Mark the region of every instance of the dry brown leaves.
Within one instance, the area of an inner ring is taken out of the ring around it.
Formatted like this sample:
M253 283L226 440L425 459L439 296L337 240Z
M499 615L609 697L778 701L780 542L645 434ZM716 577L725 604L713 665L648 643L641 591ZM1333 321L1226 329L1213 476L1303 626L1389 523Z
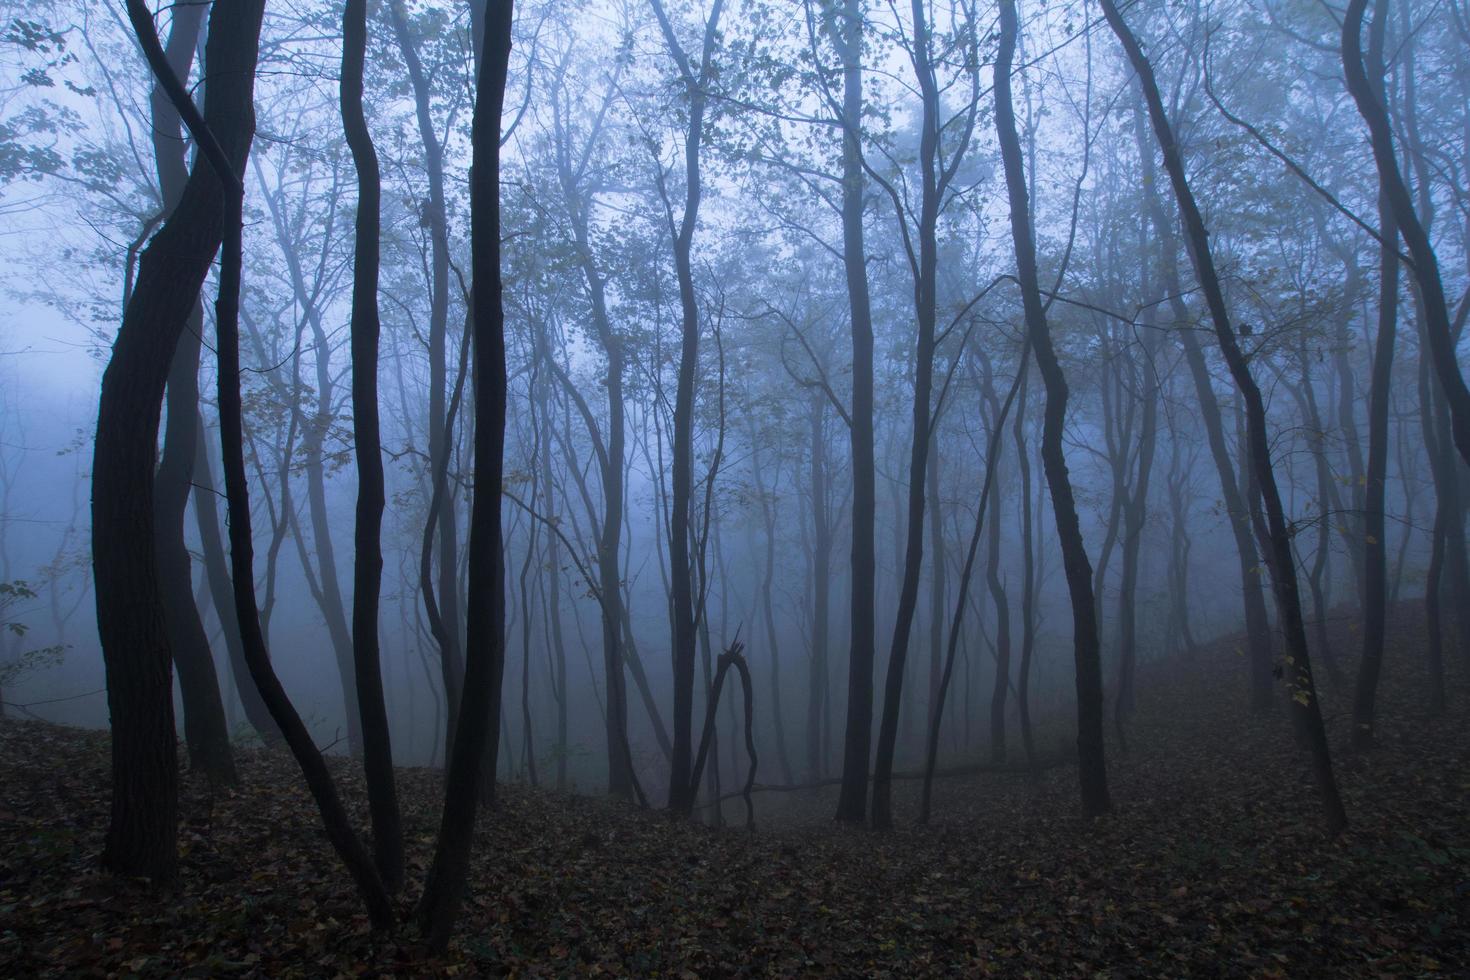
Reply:
M241 789L219 796L188 780L182 802L182 877L165 895L96 871L107 812L108 736L32 723L0 723L0 976L455 976L993 975L1038 976L1354 976L1460 974L1470 969L1470 739L1463 707L1440 719L1422 719L1418 629L1407 607L1395 631L1380 750L1354 758L1345 749L1349 691L1324 692L1352 827L1335 842L1322 839L1310 776L1284 721L1251 722L1243 706L1244 662L1230 642L1200 653L1195 661L1146 666L1129 756L1111 755L1115 814L1089 824L1076 817L1075 770L945 781L936 791L936 825L915 828L912 783L899 789L900 831L883 835L831 825L832 796L764 797L758 833L672 823L664 816L609 802L506 785L497 808L483 816L468 904L451 954L428 959L408 926L393 936L374 935L329 848L289 757L243 752ZM406 920L430 855L440 789L437 773L405 769L401 783L413 883L399 906ZM361 787L352 763L333 763L361 820ZM1345 653L1354 647L1350 624L1341 623L1337 637ZM1461 675L1451 695L1470 699Z

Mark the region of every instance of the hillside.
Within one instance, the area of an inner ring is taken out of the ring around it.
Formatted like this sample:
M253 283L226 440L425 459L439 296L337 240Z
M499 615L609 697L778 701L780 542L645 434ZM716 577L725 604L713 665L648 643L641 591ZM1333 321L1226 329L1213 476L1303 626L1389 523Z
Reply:
M1381 749L1366 757L1347 754L1343 694L1328 690L1324 699L1352 826L1338 841L1323 841L1310 779L1284 722L1252 723L1244 712L1239 654L1225 641L1189 661L1146 665L1129 755L1110 745L1115 814L1089 825L1076 818L1074 768L942 781L932 828L912 825L914 784L901 791L901 829L887 836L837 827L822 790L764 804L757 832L675 824L659 813L509 784L483 822L462 936L445 959L425 960L408 930L396 937L372 936L288 757L245 752L239 792L213 798L198 781L185 784L182 884L162 899L94 870L106 823L108 735L19 721L0 724L0 975L17 976L639 975L1356 976L1454 974L1470 969L1470 740L1458 675L1458 703L1444 719L1416 722L1419 643L1409 606L1397 617ZM404 914L420 882L436 825L439 774L405 769L400 774L412 868ZM354 768L339 759L336 768L359 815L365 802ZM1345 622L1334 627L1345 650L1353 637Z

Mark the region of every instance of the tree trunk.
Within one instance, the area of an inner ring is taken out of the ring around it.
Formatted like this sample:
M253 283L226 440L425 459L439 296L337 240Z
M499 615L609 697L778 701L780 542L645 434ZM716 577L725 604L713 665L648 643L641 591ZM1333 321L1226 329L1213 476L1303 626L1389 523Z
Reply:
M1298 728L1311 752L1328 835L1334 837L1346 826L1346 817L1332 770L1330 754L1310 662L1290 533L1271 461L1264 402L1229 320L1203 220L1185 176L1183 163L1149 63L1112 0L1100 0L1104 14L1121 43L1137 75L1186 231L1186 238L1198 280L1205 296L1219 344L1245 405L1251 466L1264 507L1270 546L1268 562L1282 628L1292 660L1292 705Z
M1369 76L1362 48L1362 26L1368 0L1350 0L1342 24L1342 56L1347 87L1368 127L1382 195L1391 210L1410 255L1430 353L1451 415L1453 442L1463 460L1470 465L1470 396L1458 364L1452 327L1438 262L1425 226L1421 222L1398 166L1388 112ZM1392 245L1394 239L1384 234L1384 240Z
M199 609L193 600L191 562L184 538L184 523L198 436L198 372L203 324L202 308L197 297L173 355L166 388L167 412L163 449L155 480L154 510L159 581L167 629L183 702L185 735L191 767L205 774L211 785L232 785L237 779L216 669ZM161 194L167 209L176 206L187 182L188 171L178 115L161 86L155 85L150 95L152 138ZM203 7L181 8L173 20L164 54L173 73L183 80L188 78L205 11Z
M430 231L429 402L429 460L439 501L424 531L424 546L431 556L429 573L422 581L426 609L440 652L449 719L446 729L446 746L452 746L464 669L458 575L459 559L456 514L453 498L446 485L453 444L453 411L446 408L450 268L443 145L436 133L432 116L430 82L412 38L402 0L389 0L388 11L397 44L404 57L413 97L429 192L423 205ZM438 532L438 568L432 566L433 539ZM480 8L471 3L472 12Z
M234 599L248 665L262 696L296 756L323 819L326 833L358 886L373 925L382 929L392 925L392 908L375 868L350 824L322 756L275 675L267 655L254 593L251 518L245 467L239 349L244 187L240 174L245 160L232 160L169 67L154 33L151 16L142 0L128 0L128 13L151 66L187 125L223 194L219 291L216 304L219 412L229 520ZM218 25L211 21L211 41L222 27L247 29L252 56L246 74L251 89L263 4L255 4L246 24ZM253 130L253 108L247 99L241 111L247 133ZM222 62L207 55L207 62L218 72Z
M1051 339L1041 298L1021 150L1012 105L1010 80L1018 30L1015 0L1000 0L1001 48L995 68L996 126L1001 147L1010 206L1010 220L1028 332L1046 390L1041 456L1051 495L1073 615L1078 731L1077 742L1083 812L1090 817L1110 810L1103 736L1103 699L1099 640L1090 564L1087 557L1062 444L1068 388Z
M826 771L823 743L827 728L825 710L828 685L828 648L832 543L827 507L827 469L824 424L826 405L823 393L814 390L809 413L811 439L810 482L813 529L812 555L813 619L809 665L806 727L807 779L812 782L824 778Z
M986 581L995 610L995 651L996 669L990 697L990 758L992 763L1003 763L1006 758L1006 705L1010 684L1010 668L1012 651L1009 600L1000 572L1002 544L1001 521L993 519L989 522L986 564ZM985 376L984 394L991 407L993 454L987 461L986 481L992 486L992 495L999 496L995 486L999 478L1000 463L1003 458L1005 415L995 397L991 376L987 369ZM1023 363L1015 385L1017 391L1023 383L1029 352L1023 355Z
M922 0L913 0L911 7L912 27L911 52L922 108L919 160L922 189L917 225L918 253L908 250L914 279L914 306L916 326L911 442L909 459L903 571L885 681L884 696L875 761L871 820L876 829L892 827L891 785L908 654L922 568L926 477L934 423L931 407L936 329L938 274L937 223L941 204L953 165L943 166L940 157L941 97L930 49L931 37Z
M219 619L236 692L248 721L265 746L274 747L280 744L281 735L249 673L233 599L227 558L221 534L218 507L218 494L215 487L208 439L203 420L196 407L195 459L193 469L193 502L211 602Z
M145 249L102 382L93 463L92 542L96 605L112 725L112 795L110 821L102 858L103 866L117 873L170 881L176 873L177 766L172 696L171 651L158 573L155 525L154 464L160 415L169 367L223 234L222 193L219 177L201 159L191 173L173 213ZM252 95L263 0L250 0L214 9L206 52L213 76L205 112L233 164L242 164L254 133ZM171 73L155 34L151 16L140 0L129 0L129 14L158 50L156 71Z
M1353 747L1358 750L1370 749L1375 742L1374 717L1377 689L1385 649L1387 555L1386 550L1385 503L1387 472L1389 397L1398 311L1399 267L1397 222L1387 195L1379 193L1380 271L1381 284L1376 341L1373 356L1369 406L1369 440L1363 520L1363 642L1353 706ZM1371 72L1370 82L1381 105L1387 105L1384 54L1388 0L1378 0L1371 28L1365 70Z
M504 571L502 554L501 495L506 408L506 371L501 268L500 167L500 128L511 43L513 0L494 0L487 13L483 58L478 75L472 129L471 220L475 369L474 497L471 510L468 621L464 684L459 718L445 785L445 800L436 851L418 908L418 919L432 949L446 949L466 884L480 787L482 757L488 742L492 766L496 747L488 736L499 729L504 657Z
M833 30L833 39L841 56L843 77L842 130L842 213L843 259L851 325L852 363L852 397L850 433L853 483L848 691L843 749L843 766L836 819L846 823L862 823L866 812L874 693L876 556L875 552L876 470L874 439L874 340L863 226L865 185L861 144L863 99L862 57L864 13L863 0L843 0L840 30Z
M1159 383L1155 370L1158 331L1145 323L1141 364L1143 402L1135 474L1123 505L1123 554L1118 609L1119 679L1115 705L1115 725L1122 742L1125 722L1135 709L1135 683L1137 659L1137 588L1142 537L1145 528L1150 481L1157 440ZM1147 297L1148 278L1145 274L1144 283Z
M1195 391L1206 439L1215 467L1239 565L1242 600L1248 645L1249 683L1252 710L1260 716L1271 711L1273 671L1270 628L1259 569L1259 555L1251 530L1250 510L1241 495L1225 434L1223 418L1203 352L1194 330L1184 325L1178 332ZM1188 324L1189 315L1183 300L1177 265L1177 241L1157 187L1153 154L1148 148L1140 111L1138 137L1147 206L1160 243L1165 288L1176 325Z
M696 788L690 781L695 656L697 643L693 577L690 552L693 463L693 412L700 325L692 267L692 248L701 197L701 153L708 96L707 86L723 0L715 0L704 29L703 49L697 72L680 45L659 0L651 0L668 50L677 64L688 105L688 120L684 143L685 195L682 217L673 241L674 261L679 288L681 312L681 344L673 421L672 484L669 542L674 709L669 805L673 813L688 816L692 811Z
M351 310L352 401L358 485L355 532L352 627L353 653L363 744L363 760L372 826L376 867L388 890L397 891L403 884L404 862L401 820L398 806L389 727L380 666L378 622L383 563L381 537L385 490L380 435L377 375L380 327L378 302L381 184L378 159L363 110L363 80L367 35L367 0L347 0L344 10L344 45L340 98L343 126L358 175L358 185Z
M1021 532L1022 555L1021 646L1016 695L1018 719L1027 764L1033 766L1036 762L1030 714L1029 684L1036 637L1036 577L1031 490L1031 459L1024 437L1027 414L1027 380L1023 373L1014 428L1014 436L1020 480Z

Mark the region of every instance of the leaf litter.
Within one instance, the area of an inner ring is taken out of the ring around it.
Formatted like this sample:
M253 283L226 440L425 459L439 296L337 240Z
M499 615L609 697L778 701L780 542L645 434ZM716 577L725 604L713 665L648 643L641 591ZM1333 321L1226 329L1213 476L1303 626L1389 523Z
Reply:
M897 831L884 834L834 824L835 789L758 795L756 831L680 822L622 803L507 784L480 821L467 902L450 952L430 958L407 923L390 935L374 934L326 840L293 761L281 752L241 751L239 788L219 793L185 773L180 800L180 879L165 892L97 870L107 820L109 736L36 722L0 721L0 975L17 977L822 976L1244 977L1465 975L1470 969L1470 750L1464 675L1450 673L1451 711L1440 718L1423 718L1422 617L1405 605L1397 616L1381 700L1378 750L1354 756L1346 750L1351 690L1323 691L1350 828L1334 842L1322 836L1309 770L1284 717L1254 721L1245 702L1245 666L1234 639L1140 669L1138 714L1128 729L1129 752L1108 746L1114 813L1088 824L1078 816L1074 767L939 780L932 825L916 826L917 783L896 784ZM399 770L410 882L397 907L405 924L432 853L442 779L435 770ZM331 764L361 827L366 825L365 796L356 764L336 757ZM1350 624L1339 619L1332 632L1342 654L1356 648ZM1038 731L1039 745L1066 741L1065 719Z

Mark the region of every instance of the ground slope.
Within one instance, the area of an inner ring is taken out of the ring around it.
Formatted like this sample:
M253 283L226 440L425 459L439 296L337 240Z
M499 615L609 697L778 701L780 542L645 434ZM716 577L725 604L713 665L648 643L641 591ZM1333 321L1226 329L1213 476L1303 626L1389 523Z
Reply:
M1381 749L1364 757L1346 753L1348 692L1327 691L1324 699L1352 826L1334 843L1322 839L1311 780L1284 721L1252 722L1245 713L1244 659L1230 642L1145 669L1127 757L1110 745L1115 814L1087 825L1076 817L1076 769L946 780L936 793L936 822L929 829L912 826L915 785L905 784L899 798L900 830L881 836L831 825L828 791L765 796L757 832L684 825L627 806L509 786L482 824L469 904L450 956L427 960L406 928L398 937L373 937L288 757L242 753L242 789L218 796L189 780L182 803L183 876L176 891L163 897L95 871L107 814L107 735L34 723L0 722L0 976L596 975L773 975L1294 976L1465 975L1470 969L1470 737L1463 706L1440 719L1422 720L1421 626L1407 605L1395 619ZM406 915L430 853L440 789L436 772L400 772L413 882L401 905ZM333 763L361 819L361 786L350 762ZM1350 622L1334 625L1340 649L1355 648ZM1452 701L1470 701L1462 675L1452 675Z

